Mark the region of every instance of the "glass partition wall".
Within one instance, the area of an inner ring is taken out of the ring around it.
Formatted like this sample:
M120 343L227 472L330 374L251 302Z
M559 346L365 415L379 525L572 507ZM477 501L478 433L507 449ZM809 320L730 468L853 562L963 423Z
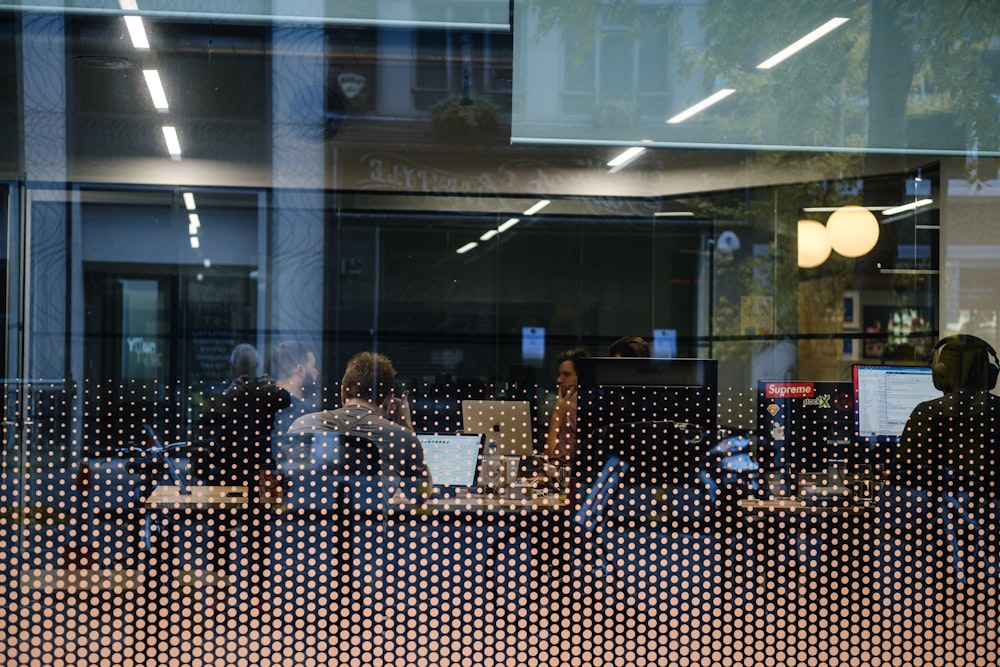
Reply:
M904 11L874 3L736 3L717 0L618 3L378 2L368 8L302 14L297 2L202 10L142 0L47 9L0 2L0 220L3 224L4 446L0 487L4 606L0 650L9 664L463 664L816 662L979 662L997 649L994 488L898 491L899 432L916 400L897 416L894 437L876 440L857 426L855 366L930 367L938 339L960 333L997 343L992 215L1000 169L996 4L988 1L945 13L932 1ZM392 496L362 507L328 467L281 468L283 437L260 404L241 428L248 448L265 448L264 473L224 491L198 470L220 444L207 426L231 380L234 348L247 343L258 352L249 377L283 378L272 351L290 340L306 344L316 362L316 384L299 378L311 410L340 408L344 366L359 351L389 356L417 435L460 431L464 399L528 402L533 451L500 493L472 483L458 502L438 487L426 499ZM632 417L580 445L595 458L555 472L545 456L564 351L580 347L601 358L625 335L645 338L651 357L716 360L717 428L700 433L680 407L699 400L681 383L651 377L648 388L589 388L588 405ZM902 404L890 389L876 407L886 416ZM195 491L164 502L155 493L188 485ZM651 451L663 476L638 471ZM973 438L992 454L992 436Z

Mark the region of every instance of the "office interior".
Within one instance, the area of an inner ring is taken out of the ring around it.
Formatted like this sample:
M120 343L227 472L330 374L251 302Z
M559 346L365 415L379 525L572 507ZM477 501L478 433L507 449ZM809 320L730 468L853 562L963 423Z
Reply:
M982 490L981 517L960 530L925 497L904 498L917 518L904 527L881 522L895 435L859 431L863 410L902 411L893 392L860 402L858 368L889 367L928 385L931 349L945 335L970 334L997 345L995 212L1000 190L1000 3L944 2L642 0L622 3L520 0L381 0L369 3L107 1L0 3L0 196L5 411L0 502L3 606L0 649L4 664L989 664L997 655L997 534L991 488ZM319 407L340 407L340 376L353 354L372 350L391 357L419 434L461 432L463 400L527 402L534 451L519 463L522 482L538 472L556 394L559 353L583 346L596 358L582 365L579 457L564 485L420 507L390 502L358 510L340 488L288 490L298 500L254 506L250 493L156 502L152 494L191 485L190 456L210 388L226 380L233 347L253 344L268 374L270 350L287 339L308 342L316 352ZM641 336L651 344L650 360L608 360L610 344L622 336ZM180 445L144 466L153 437ZM809 492L849 487L848 498Z

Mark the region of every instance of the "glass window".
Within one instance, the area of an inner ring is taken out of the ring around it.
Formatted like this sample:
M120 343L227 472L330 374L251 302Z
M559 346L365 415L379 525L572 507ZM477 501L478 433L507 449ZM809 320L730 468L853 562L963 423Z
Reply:
M706 0L327 3L313 15L298 2L181 4L123 0L56 8L0 3L0 286L4 299L3 455L0 476L0 588L12 612L1 650L5 665L98 657L108 663L245 661L252 664L793 663L989 662L996 632L997 341L998 53L995 3L816 3Z

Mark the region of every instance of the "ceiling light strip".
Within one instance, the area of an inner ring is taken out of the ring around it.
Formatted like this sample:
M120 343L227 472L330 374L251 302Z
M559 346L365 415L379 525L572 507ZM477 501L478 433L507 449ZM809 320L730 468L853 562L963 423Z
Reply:
M684 121L726 98L735 92L735 89L725 88L720 90L671 118L666 121L669 124L676 124Z
M142 71L152 100L155 108L162 112L168 111L169 107L167 99L158 71L154 69Z
M608 162L606 166L610 167L609 173L616 173L640 156L646 150L644 147L634 146L627 149Z
M162 130L167 146L168 151L172 157L179 158L182 153L177 133L175 127L171 126L163 126Z
M551 203L551 200L542 199L538 201L538 202L524 211L523 215L528 216L534 215L546 207Z
M849 18L837 17L830 20L769 58L757 65L757 69L771 69L777 65L834 30L849 21Z
M882 215L889 216L904 212L911 211L927 206L933 203L933 199L926 198L928 199L922 199L912 202L883 210Z
M140 16L136 15L126 15L124 18L127 29L134 48L142 50L150 49L150 45Z

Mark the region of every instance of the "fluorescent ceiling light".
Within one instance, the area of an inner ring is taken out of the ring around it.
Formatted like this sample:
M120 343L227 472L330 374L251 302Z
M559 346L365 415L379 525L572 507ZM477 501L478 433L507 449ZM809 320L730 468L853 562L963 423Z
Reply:
M129 11L138 11L138 6L136 0L119 0L119 5L122 10Z
M184 192L182 196L185 206L188 211L192 211L196 209L196 204L194 194L191 192Z
M198 236L194 235L189 237L190 243L192 249L198 249L200 246L200 241Z
M510 218L503 223L497 228L497 232L502 233L508 230L520 222L520 218Z
M832 212L840 209L843 206L819 206L815 207L805 207L801 210L805 212L813 213ZM883 211L890 207L884 206L862 206L860 207L870 211Z
M155 108L162 112L168 111L168 102L157 70L153 69L151 70L143 70L143 74Z
M850 20L846 18L839 17L831 19L822 25L761 63L757 67L757 69L770 69L842 25Z
M528 216L533 215L549 205L552 201L543 199L539 201L528 209L524 211L523 215Z
M888 208L882 211L883 215L889 216L927 206L933 203L933 199L921 199L913 202L890 208Z
M140 16L136 15L126 15L124 18L133 46L137 49L149 49L150 45Z
M181 154L181 149L176 131L176 129L172 126L163 126L162 130L167 145L168 151L172 157L179 157Z
M688 211L661 211L654 213L654 217L693 217L695 213Z
M670 124L675 124L680 123L724 99L735 92L735 89L724 88L720 90L684 111L665 121Z
M609 173L615 173L642 154L646 150L644 147L634 146L627 149L611 160L607 162L607 166L612 168Z
M480 236L480 241L487 241L508 230L520 222L520 219L511 217L496 228L488 230Z
M199 214L195 213L190 213L188 217L189 219L189 229L193 228L193 229L197 230L201 226Z
M478 242L470 242L457 249L456 252L458 254L462 254L466 253L470 251L478 246Z

